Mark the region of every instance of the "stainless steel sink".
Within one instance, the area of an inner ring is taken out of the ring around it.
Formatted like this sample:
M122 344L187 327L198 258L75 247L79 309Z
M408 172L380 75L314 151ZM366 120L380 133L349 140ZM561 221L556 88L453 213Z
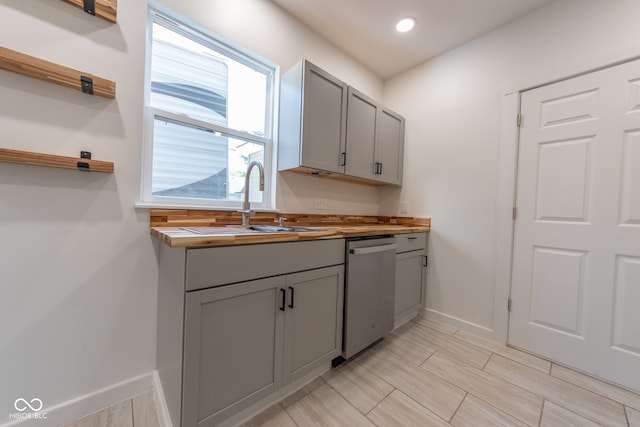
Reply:
M247 227L243 227L238 225L230 225L232 226L212 227L182 227L183 230L202 235L222 235L229 234L233 235L240 234L266 233L289 232L301 232L324 231L324 229L320 228L294 227L259 225L255 225Z
M247 228L261 232L265 232L269 233L276 232L304 232L319 231L323 231L323 229L317 228L297 227L293 226L291 227L287 227L260 225L254 225Z
M247 234L253 234L257 231L246 228L242 228L241 226L235 226L229 227L225 226L221 227L211 227L207 226L205 227L182 227L181 229L195 234L202 235L224 235Z

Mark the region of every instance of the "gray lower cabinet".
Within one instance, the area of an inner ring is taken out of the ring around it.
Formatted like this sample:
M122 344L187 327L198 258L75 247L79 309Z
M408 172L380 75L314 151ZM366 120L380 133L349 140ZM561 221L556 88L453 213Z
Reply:
M344 280L344 265L293 274L286 277L287 299L285 303L284 322L284 355L283 384L288 384L300 378L323 363L340 355L342 350L342 335Z
M225 419L227 415L258 401L277 390L282 385L282 354L284 334L284 320L277 307L279 292L284 286L282 278L270 278L188 293L186 297L183 382L183 426L214 425Z
M417 315L422 307L423 303L425 272L426 242L426 233L413 233L396 235L398 245L396 259L396 280L394 325L396 327Z
M188 293L186 297L183 425L209 426L218 424L234 413L260 400L315 368L321 363L339 355L341 351L342 323L343 266L334 266L300 273L252 281Z
M182 250L160 247L160 273L158 303L158 372L172 421L175 426L213 426L322 366L341 354L344 281L344 239L320 241L253 245Z

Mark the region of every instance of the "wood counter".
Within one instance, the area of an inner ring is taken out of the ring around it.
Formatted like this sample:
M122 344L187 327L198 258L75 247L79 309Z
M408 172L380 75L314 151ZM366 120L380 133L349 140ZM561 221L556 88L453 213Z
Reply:
M281 242L286 242L345 238L369 236L426 232L430 231L430 218L370 216L298 214L292 213L257 212L251 219L251 225L277 225L279 217L286 217L285 227L295 226L300 227L316 228L318 230L299 232L263 232L245 229L240 226L241 216L238 212L230 211L152 209L150 215L151 235L170 247L206 247ZM188 231L194 229L199 232Z
M207 234L199 234L191 231L187 228L171 227L155 227L151 229L151 234L170 247L206 247L264 243L303 241L323 239L331 239L423 232L427 232L431 229L429 225L420 225L410 226L385 224L381 225L319 226L317 230L300 232L263 232L244 229L236 226L208 227L192 227Z

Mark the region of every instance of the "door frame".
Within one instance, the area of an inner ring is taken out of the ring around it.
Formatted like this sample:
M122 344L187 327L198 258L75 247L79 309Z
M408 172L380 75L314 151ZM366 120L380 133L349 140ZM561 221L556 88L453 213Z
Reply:
M494 249L496 254L493 323L493 339L504 344L508 343L509 318L508 303L511 292L511 280L514 244L515 223L513 219L513 208L515 208L518 171L519 131L517 120L520 110L520 101L522 92L579 76L634 60L640 59L640 44L618 50L590 59L560 70L519 80L505 86L503 91L499 148L496 212L496 240Z

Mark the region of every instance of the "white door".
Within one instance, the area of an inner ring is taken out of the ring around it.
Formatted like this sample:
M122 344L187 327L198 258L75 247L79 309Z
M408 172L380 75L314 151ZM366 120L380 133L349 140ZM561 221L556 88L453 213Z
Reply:
M633 389L640 391L640 61L635 61L524 92L521 100L522 124L521 128L516 205L518 212L515 226L509 343L513 345Z

